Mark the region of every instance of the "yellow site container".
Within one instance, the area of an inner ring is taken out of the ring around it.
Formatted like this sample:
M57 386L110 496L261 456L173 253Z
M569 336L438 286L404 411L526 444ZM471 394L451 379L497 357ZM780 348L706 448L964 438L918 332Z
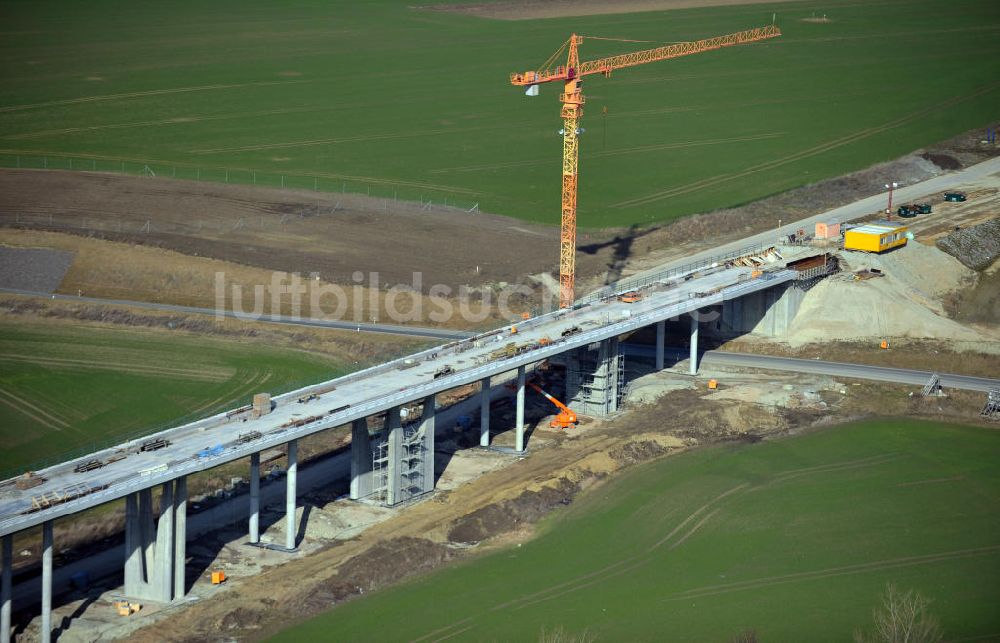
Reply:
M897 247L904 246L907 242L907 227L889 222L879 222L860 226L847 231L844 236L844 246L846 250L854 250L867 252L880 253Z
M211 572L211 580L212 584L217 585L225 582L226 578L225 572L221 570L216 570Z

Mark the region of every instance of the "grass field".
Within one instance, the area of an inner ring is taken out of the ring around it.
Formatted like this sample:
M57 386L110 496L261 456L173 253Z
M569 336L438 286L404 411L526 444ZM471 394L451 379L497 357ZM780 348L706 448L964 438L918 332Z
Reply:
M276 640L320 640L335 631L337 640L537 640L542 628L578 635L585 631L600 641L728 641L744 630L754 629L762 641L850 641L853 629L870 624L871 613L887 583L918 591L933 601L930 611L938 617L948 641L1000 638L1000 582L1000 474L995 465L1000 453L1000 433L984 429L904 420L860 422L770 443L708 448L644 465L586 494L543 524L537 539L346 604L281 634Z
M253 393L264 391L279 392L296 383L317 381L343 373L343 368L329 359L300 352L216 338L206 339L180 333L118 329L58 324L30 325L0 322L0 463L0 469L13 476L35 462L118 437L131 435L187 417L206 414L246 402Z
M470 204L478 201L482 209L547 223L558 222L560 147L557 91L547 86L539 99L527 99L507 83L508 73L537 66L573 32L659 42L707 37L769 23L775 11L785 35L779 40L648 65L588 81L581 170L580 223L591 228L649 222L740 203L882 161L994 120L1000 91L995 62L1000 56L1000 4L990 0L813 1L517 22L492 21L453 13L416 10L409 0L347 3L241 1L149 3L9 0L0 9L4 32L0 47L0 154L5 164L40 165L42 155L69 154L110 171L124 158L134 173L147 161L158 174L226 180L249 182L248 167L260 170L256 183L277 185L283 173L287 185ZM582 45L585 59L648 45L590 40ZM829 16L829 23L802 22L813 14Z

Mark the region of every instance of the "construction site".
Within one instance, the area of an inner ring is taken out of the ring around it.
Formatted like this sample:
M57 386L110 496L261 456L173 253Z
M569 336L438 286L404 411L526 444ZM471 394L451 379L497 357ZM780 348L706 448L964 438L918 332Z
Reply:
M74 154L66 168L16 141L78 133L31 132L17 114L49 106L4 101L0 117L15 165L0 170L0 383L6 468L0 484L0 640L652 640L865 639L875 605L899 588L948 639L988 638L996 631L995 530L1000 494L990 463L1000 449L1000 148L994 123L937 137L894 157L777 189L720 197L725 206L649 223L637 214L604 226L588 198L619 214L708 191L851 144L854 134L778 162L748 157L741 169L700 170L679 187L620 190L595 177L608 173L608 106L617 91L626 98L684 61L754 58L780 68L787 23L795 35L832 22L801 6L794 21L771 11L729 14L736 1L688 11L686 3L636 2L620 11L637 30L643 16L674 16L761 25L676 41L589 36L608 12L592 3L501 2L405 8L407 16L462 28L468 23L587 16L544 63L526 71L521 59L505 81L511 118L558 121L559 153L547 133L547 171L507 190L540 195L553 216L542 222L515 215L538 205L530 199L489 208L482 185L463 193L471 203L399 193L439 189L425 182L384 179L381 195L350 188L348 174L275 170L279 185L246 171L250 184L208 178L189 161L112 163L99 152ZM228 147L194 140L193 154L285 154L297 148L233 136ZM819 626L795 616L813 601L837 601L843 612ZM536 166L511 159L471 171L501 182L507 169ZM672 149L684 136L652 129L639 140ZM295 144L338 151L353 139L342 137ZM312 82L283 71L279 83ZM960 100L991 97L992 85Z

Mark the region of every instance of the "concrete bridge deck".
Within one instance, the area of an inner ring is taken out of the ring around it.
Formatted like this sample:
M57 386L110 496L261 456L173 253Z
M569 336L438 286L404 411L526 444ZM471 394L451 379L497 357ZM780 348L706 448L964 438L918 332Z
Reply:
M561 353L752 293L794 280L797 273L778 263L757 278L751 278L751 268L711 268L693 274L689 280L653 281L641 302L627 304L613 298L590 302L574 310L558 311L516 324L516 334L508 327L436 347L410 356L274 398L275 408L271 413L256 419L245 419L246 415L230 418L224 413L35 472L46 480L41 485L21 491L7 481L0 487L0 535L10 534L194 472L201 471L278 446L295 439L423 399L429 396L549 358ZM44 509L32 511L33 498L52 493L66 493L71 489L94 491ZM490 358L490 354L511 343L532 348L508 358ZM142 441L155 438L167 439L171 444L153 452L136 453ZM89 472L74 472L78 465L97 458L105 462L123 454L124 458ZM240 443L239 435L260 432L258 438ZM442 377L434 376L447 366L454 371ZM210 455L199 457L197 452L218 447ZM315 395L314 400L297 401Z

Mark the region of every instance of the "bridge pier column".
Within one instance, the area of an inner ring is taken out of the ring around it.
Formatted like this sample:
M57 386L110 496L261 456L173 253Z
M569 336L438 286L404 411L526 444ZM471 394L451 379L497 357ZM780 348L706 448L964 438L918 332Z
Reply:
M515 450L519 452L524 452L524 436L525 424L524 420L526 372L525 366L520 366L517 370L516 414L516 439Z
M286 550L291 551L296 550L296 494L298 457L297 456L297 440L291 440L287 445L286 499Z
M401 418L401 408L397 405L387 410L386 420L387 440L387 473L386 506L392 506L401 501L401 468L403 456L403 446L402 442L403 434Z
M8 534L2 538L2 559L0 563L2 567L2 579L0 579L0 643L9 643L11 639L12 595L13 540L13 534Z
M689 372L692 376L697 374L698 366L698 331L699 333L698 311L693 311L690 316L691 321L690 332Z
M155 570L151 581L155 586L155 592L161 601L167 602L172 599L172 584L174 576L173 558L175 551L175 547L173 481L163 484L160 499L160 515L156 530L155 553Z
M250 504L249 511L249 542L252 544L258 544L260 540L259 525L260 501L260 453L258 452L250 455L250 479L249 500Z
M490 445L490 377L488 376L481 379L480 406L480 424L481 428L480 441L480 446L487 447Z
M154 568L155 552L155 536L152 505L152 488L147 488L138 491L138 513L143 563L143 583L150 583Z
M13 534L9 534L2 537L2 559L0 563L2 567L2 579L0 579L0 643L11 643L12 591L13 543Z
M372 491L372 450L366 417L352 421L351 462L351 472L350 499L355 500L368 496Z
M41 607L41 630L40 635L42 643L50 643L52 630L51 619L52 579L53 549L53 523L50 519L42 524L42 584Z
M665 359L664 355L665 351L665 320L662 320L656 323L656 334L655 357L655 369L659 371L663 370L665 365Z
M186 525L187 493L186 476L162 484L159 521L154 526L152 515L152 488L144 489L125 497L126 512L125 529L124 594L128 597L165 603L182 598L186 589L185 565L186 561Z
M175 480L173 512L174 512L175 533L174 538L175 542L174 559L173 600L180 600L186 593L186 517L188 496L187 492L186 475Z
M141 586L144 582L144 546L138 508L138 494L133 493L125 496L126 513L125 536L125 568L124 591L127 596L138 596L142 595Z
M436 417L436 399L434 395L429 395L423 400L422 419L422 427L424 434L424 454L422 475L424 492L431 492L435 487L435 457L434 453L435 447Z

